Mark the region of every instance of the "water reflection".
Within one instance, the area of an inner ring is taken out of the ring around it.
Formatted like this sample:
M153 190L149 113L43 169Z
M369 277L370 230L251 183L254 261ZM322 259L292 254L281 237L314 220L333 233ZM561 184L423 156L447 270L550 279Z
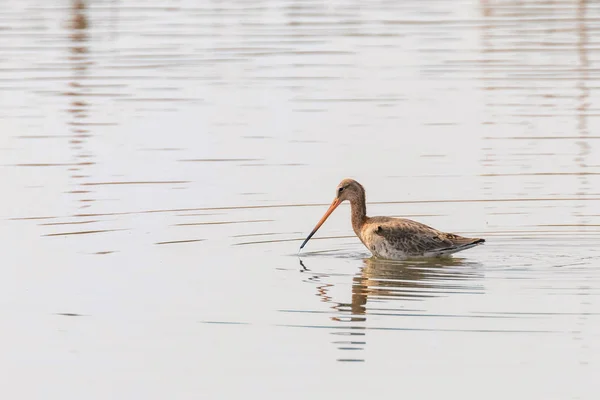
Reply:
M577 86L579 91L578 102L578 122L577 126L580 138L576 143L578 147L578 151L575 156L575 162L582 172L588 170L588 158L591 151L591 147L587 136L589 135L588 126L588 113L590 105L589 72L590 65L588 53L589 40L587 22L586 23L587 0L579 0L577 10L577 14L576 18L578 22L577 31L577 51L579 58L579 77ZM579 185L578 196L584 196L589 193L590 187L588 175L584 173L578 174ZM583 225L590 223L588 219L585 215L586 204L583 202L579 202L574 213L579 215L580 223Z
M368 329L401 330L415 330L410 324L411 318L440 317L440 315L426 314L419 306L415 306L414 302L431 298L449 296L456 294L484 294L483 287L474 281L483 277L480 271L481 264L469 261L463 258L438 258L397 261L379 259L371 257L363 260L363 265L352 279L351 302L338 302L331 293L335 286L330 280L330 275L317 273L309 269L304 261L300 260L301 272L311 274L307 281L316 284L317 294L323 302L331 304L332 315L328 318L338 324L333 326L332 335L345 337L332 341L340 351L353 351L351 356L338 358L338 361L365 361L364 357L354 352L366 349ZM386 317L386 323L393 323L389 326L370 327L368 323L368 316Z
M581 393L560 393L564 399L585 393L579 377L589 376L598 360L599 295L599 194L598 36L599 6L588 0L537 2L482 0L473 3L429 1L328 3L291 1L275 2L177 2L168 7L156 0L140 2L69 0L59 7L40 1L22 0L3 8L0 25L0 87L10 95L0 96L2 208L11 220L0 223L0 233L5 249L2 309L12 348L4 358L18 367L25 359L68 360L67 344L81 356L61 369L33 371L24 364L13 380L15 386L37 374L59 383L91 364L110 376L111 365L126 365L132 379L150 381L156 376L188 393L197 391L200 374L224 397L220 376L246 376L245 385L264 384L253 371L281 385L296 383L299 370L322 391L342 395L349 368L331 368L329 361L370 361L353 369L357 375L385 377L390 371L406 378L401 390L407 397L440 397L422 390L445 387L426 383L454 379L447 371L463 371L482 383L492 369L512 381L535 369L545 381L526 379L514 391L581 387ZM351 174L381 188L372 200L373 213L411 215L429 224L492 237L497 243L465 256L483 264L457 259L392 263L367 258L343 214L329 224L314 249L343 248L345 254L305 256L306 271L297 273L294 255L304 236L299 232L329 197L330 182ZM373 382L371 396L389 393L389 385ZM102 318L45 318L49 313L75 317L75 312ZM107 353L97 339L102 337L116 351ZM387 363L404 359L404 372ZM189 366L211 369L189 373ZM159 386L141 385L154 394Z
M69 50L68 62L71 66L72 74L68 89L64 94L69 100L68 112L70 116L69 126L70 132L69 147L76 161L69 168L71 178L75 182L76 188L69 193L77 196L80 209L89 208L94 201L91 196L92 190L83 185L89 176L89 166L93 164L93 157L88 148L88 140L92 135L88 121L91 109L89 88L86 84L86 79L88 75L88 69L92 62L89 56L88 33L89 23L86 3L82 0L71 0L71 14L67 25L70 30L69 36L71 43Z
M364 264L359 275L354 276L351 308L353 313L365 313L367 301L375 301L395 299L408 300L414 300L445 295L456 290L465 290L464 282L478 275L470 268L478 265L461 258L445 258L405 261L401 262L371 258L363 260ZM478 291L478 287L468 287L474 291ZM448 267L468 267L466 269Z
M480 5L482 23L480 32L481 38L480 70L482 75L482 94L485 101L485 124L489 126L482 164L489 172L484 174L484 192L490 196L508 184L507 176L521 176L520 182L512 182L511 186L518 196L548 191L549 198L557 193L547 189L555 185L570 188L581 200L593 190L592 177L595 173L592 156L592 140L598 138L589 136L598 122L593 103L598 77L593 66L597 41L591 33L594 29L597 10L587 0L550 2L539 8L532 3L501 0L481 0ZM570 212L582 226L589 224L587 204L580 200L571 205ZM512 129L497 129L494 125L510 125ZM555 169L550 165L561 162L561 169ZM515 21L508 24L508 17Z

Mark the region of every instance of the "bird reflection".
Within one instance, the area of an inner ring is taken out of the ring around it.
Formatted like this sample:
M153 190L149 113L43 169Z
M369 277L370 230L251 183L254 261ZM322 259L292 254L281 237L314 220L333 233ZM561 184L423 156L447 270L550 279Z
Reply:
M365 314L367 301L381 301L397 299L410 300L441 296L447 294L449 290L455 289L462 286L454 282L469 279L472 275L469 270L453 269L448 268L469 264L462 258L447 258L431 259L403 262L392 261L370 258L363 260L364 265L359 273L353 278L352 297L352 303L344 306L349 306L352 314Z
M335 284L327 282L330 275L317 273L311 270L300 260L301 272L312 275L306 280L316 284L317 294L323 302L331 304L332 314L329 318L342 326L334 326L332 334L348 337L348 340L333 340L340 350L363 350L366 345L366 325L369 314L394 318L411 317L410 313L415 311L409 307L415 302L436 297L446 296L459 292L481 292L483 288L473 283L473 279L480 277L480 265L462 258L444 258L392 261L373 258L362 259L363 265L352 279L351 302L336 302L330 292ZM362 357L339 358L338 361L365 361ZM357 336L362 337L357 342Z

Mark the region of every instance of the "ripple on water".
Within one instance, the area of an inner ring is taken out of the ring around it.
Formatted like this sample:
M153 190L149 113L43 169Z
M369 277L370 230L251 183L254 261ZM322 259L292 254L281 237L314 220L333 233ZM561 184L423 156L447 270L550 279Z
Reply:
M591 398L598 391L586 381L598 361L600 279L599 108L598 4L590 1L519 2L504 0L477 2L175 2L167 7L155 0L142 3L69 1L61 5L22 0L0 10L0 95L3 255L0 306L10 347L2 355L14 368L5 390L36 398L72 376L73 387L111 397L85 375L91 364L120 391L132 391L120 383L144 380L137 397L146 398L171 388L235 398L239 387L292 388L304 373L298 397L327 392L372 397L390 394L390 375L406 397L431 398L457 393L458 372L472 379L460 388L463 398L481 398L481 388L494 387L497 398ZM443 230L486 237L486 244L452 259L388 262L373 259L352 233L344 207L327 222L298 263L297 247L324 210L334 185L344 176L354 176L369 188L369 214L409 217ZM23 369L23 359L59 361L64 368L48 369L33 362ZM21 385L33 376L44 376L39 385ZM239 385L222 385L222 376L234 377ZM358 364L352 368L331 367L336 361ZM497 376L514 385L496 386ZM340 380L362 382L368 384L340 385Z

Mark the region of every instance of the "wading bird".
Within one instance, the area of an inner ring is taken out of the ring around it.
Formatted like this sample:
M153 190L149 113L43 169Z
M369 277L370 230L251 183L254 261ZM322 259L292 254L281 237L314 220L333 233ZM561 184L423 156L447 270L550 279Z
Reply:
M354 232L375 257L398 260L414 257L438 257L445 256L474 247L486 241L480 238L467 238L455 234L442 232L421 223L407 219L388 217L367 217L366 212L365 188L356 181L351 179L345 179L337 186L336 196L328 210L312 231L300 246L300 251L331 214L343 201L348 200L351 206L351 219Z

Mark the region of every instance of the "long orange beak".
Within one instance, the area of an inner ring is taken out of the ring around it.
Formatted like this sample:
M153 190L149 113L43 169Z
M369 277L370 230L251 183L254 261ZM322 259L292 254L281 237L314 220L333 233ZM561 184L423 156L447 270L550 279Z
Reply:
M327 219L333 212L341 203L341 202L337 197L332 203L329 208L321 219L312 231L304 241L300 247L300 251L305 245L312 237L323 224Z

